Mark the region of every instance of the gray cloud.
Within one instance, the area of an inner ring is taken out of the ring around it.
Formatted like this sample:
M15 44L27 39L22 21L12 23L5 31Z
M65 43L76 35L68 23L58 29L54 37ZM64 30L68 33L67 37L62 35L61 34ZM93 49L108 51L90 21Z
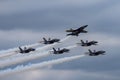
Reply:
M84 24L88 24L90 28L89 29L93 31L100 32L108 32L113 34L119 33L119 25L120 25L118 21L119 21L119 1L102 1L99 0L95 1L96 0L90 1L80 0L79 2L78 0L72 1L74 0L68 1L69 0L61 1L56 1L50 2L46 0L44 1L34 1L30 0L28 4L27 1L29 0L21 1L16 1L12 0L14 1L8 1L1 3L1 12L3 12L4 14L5 15L1 14L0 19L0 23L1 29L29 29L42 31L41 30L48 30L46 29L53 30L62 30L73 27L74 28ZM5 5L3 4L8 4L11 6L6 6L7 8L8 9L4 9ZM5 14L3 10L9 11ZM10 10L13 9L15 10ZM21 3L18 3L19 2ZM10 12L12 13L9 13Z
M62 7L67 7L68 5L68 7L72 6L73 7L77 5L77 6L82 7L94 5L99 4L107 1L101 0L96 0L98 1L94 0L90 1L80 0L69 0L71 1L67 0L60 0L62 1L56 0L58 1L54 0L50 1L48 0L44 0L38 1L40 0L33 0L35 1L31 0L22 0L20 1L16 0L12 0L10 1L2 1L0 4L1 7L0 8L1 14L4 14L2 15L6 14L17 13L30 11L42 9L48 9L58 7L56 8L60 7L64 8Z
M91 80L97 80L95 79L99 80L103 79L101 80L109 80L107 79L112 80L119 80L119 77L115 76L113 76L110 74L101 73L97 72L88 72L79 70L75 71L77 70L74 71L70 70L34 70L36 71L32 71L26 72L21 74L21 73L16 75L12 75L11 75L6 78L1 78L1 80L9 80L11 78L14 80L17 78L18 80L22 80L20 79L24 80L28 79L29 80L41 80L39 79L44 80L51 80L49 79L56 80L80 80L80 79L84 80L88 79L86 80L90 79ZM14 76L15 76L17 77L15 78Z
M0 1L0 35L1 39L0 44L0 49L7 49L12 47L16 47L20 45L29 44L39 41L43 36L48 37L57 37L61 38L65 37L65 29L73 28L77 28L81 25L88 24L88 28L86 28L89 32L89 34L81 35L80 35L79 39L74 39L74 37L73 36L72 41L77 41L80 39L97 40L101 44L95 47L90 47L91 49L95 49L99 50L102 49L107 51L107 55L103 56L95 57L86 57L79 60L53 66L52 69L55 69L55 71L45 71L35 72L34 76L28 76L31 74L27 73L24 75L27 77L23 78L19 74L16 78L14 75L11 77L7 77L6 80L10 79L10 78L14 79L27 79L31 80L29 78L37 80L41 79L44 80L52 79L62 80L60 79L79 80L79 79L86 80L86 79L93 80L108 80L106 79L113 80L119 80L120 69L119 68L120 64L119 63L120 56L119 58L119 47L120 43L119 32L120 29L119 24L120 26L119 20L120 22L119 16L120 12L119 7L120 7L119 0L90 0L92 1L84 0L62 0L58 1L54 0L51 1L47 0L10 0L12 1L7 0L4 0ZM81 48L81 46L79 50L79 48L73 50L69 55L67 54L62 55L58 56L50 56L49 58L39 59L38 60L32 62L39 62L45 60L51 60L51 58L59 58L61 57L84 53L89 48ZM84 73L78 72L71 71L73 72L67 72L61 77L58 75L58 79L53 75L64 73L64 72L56 71L57 69L68 70L78 70L91 71L89 72ZM90 75L92 71L94 72L98 72L102 73L97 75ZM100 74L106 74L111 74L110 75L106 77L103 75ZM67 42L72 44L71 40ZM66 43L65 45L70 45ZM70 78L70 75L74 75L72 76ZM70 64L75 64L73 65Z

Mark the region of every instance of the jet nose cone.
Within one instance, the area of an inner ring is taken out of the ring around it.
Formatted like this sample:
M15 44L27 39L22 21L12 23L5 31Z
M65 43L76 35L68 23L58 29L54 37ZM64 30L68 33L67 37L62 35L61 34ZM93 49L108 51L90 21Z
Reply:
M60 41L60 39L56 40L59 41Z
M85 29L88 25L84 25Z
M35 51L35 49L32 49L32 51Z
M61 40L59 39L54 40L57 42L58 42Z
M67 52L71 51L69 50L69 49L65 51Z
M102 51L102 53L105 53L107 51Z
M96 40L94 43L98 43Z

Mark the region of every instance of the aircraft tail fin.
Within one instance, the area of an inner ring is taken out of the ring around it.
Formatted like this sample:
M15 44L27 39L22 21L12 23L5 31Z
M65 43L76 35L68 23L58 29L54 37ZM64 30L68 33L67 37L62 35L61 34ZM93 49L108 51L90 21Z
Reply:
M93 52L89 49L88 48L89 53L91 53Z
M60 51L60 48L58 48L58 51Z
M51 39L52 38L47 39L50 41Z
M46 38L43 37L44 42L46 43L47 42Z
M84 42L85 41L81 40L81 43L84 44Z
M57 52L55 48L53 48L54 54L56 54L56 52Z
M20 53L23 53L23 51L21 47L19 47Z
M86 43L88 43L88 40L86 40Z

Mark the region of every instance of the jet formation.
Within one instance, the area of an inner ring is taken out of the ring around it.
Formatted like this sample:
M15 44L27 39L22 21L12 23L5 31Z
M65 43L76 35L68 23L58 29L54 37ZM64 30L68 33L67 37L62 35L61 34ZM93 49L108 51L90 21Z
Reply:
M88 33L88 31L84 30L88 25L84 25L82 26L77 29L72 29L72 28L68 30L65 31L68 33L67 36L79 36L80 33ZM93 46L95 45L99 45L97 43L99 42L97 41L93 41L95 40L91 41L85 40L87 41L80 40L81 42L80 43L76 43L76 44L81 46L84 47L89 47L93 45ZM48 45L56 43L59 43L60 41L61 40L56 38L52 39L50 37L47 41L47 39L43 37L43 41L38 42L40 43L44 43L42 44ZM92 56L104 55L105 51L102 50L98 51L94 50L93 52L91 49L88 49L88 52L84 53L87 55ZM66 48L61 49L59 48L56 50L53 46L53 50L52 53L55 54L60 54L67 53L71 50ZM20 46L19 48L19 53L26 54L24 53L29 53L35 51L37 50L33 48L31 48L24 47L24 48L23 50Z

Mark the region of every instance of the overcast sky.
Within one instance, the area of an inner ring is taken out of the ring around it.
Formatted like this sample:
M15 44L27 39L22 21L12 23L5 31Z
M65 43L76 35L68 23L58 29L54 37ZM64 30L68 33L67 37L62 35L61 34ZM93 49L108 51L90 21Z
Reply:
M46 68L43 70L37 70L18 74L1 78L1 80L10 80L8 79L17 80L27 80L25 79L34 80L51 80L49 79L56 80L89 80L119 80L120 78L119 76L120 72L120 62L119 64L120 58L120 49L119 51L120 43L120 36L119 38L120 30L120 21L120 1L118 0L65 0L0 0L0 38L1 36L0 45L1 43L0 48L1 50L15 47L23 45L28 44L34 43L41 40L43 36L44 37L63 38L66 36L65 30L71 28L77 28L83 25L87 24L89 26L85 29L90 33L86 34L82 34L76 39L73 38L69 41L71 42L82 39L95 40L99 41L99 45L95 47L92 47L92 49L102 50L100 49L106 50L106 54L105 56L95 57L89 57L87 56L78 60L53 66L52 68ZM77 48L72 50L69 55L67 54L58 56L61 57L68 56L72 55L81 54L85 52L89 48L83 48L79 47ZM51 56L42 60L48 60L52 58L56 58L55 56ZM32 62L38 62L42 59L38 59ZM66 45L70 45L67 42Z

